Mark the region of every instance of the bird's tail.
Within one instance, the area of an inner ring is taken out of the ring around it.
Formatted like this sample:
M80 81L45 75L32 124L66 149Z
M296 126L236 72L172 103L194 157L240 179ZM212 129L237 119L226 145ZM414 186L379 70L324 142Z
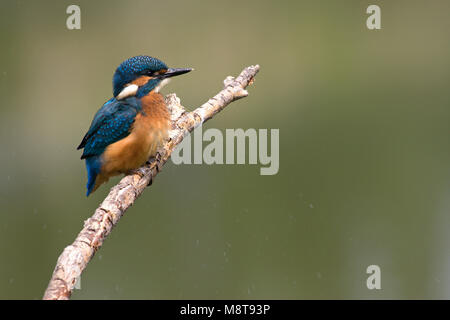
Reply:
M92 156L94 157L89 157L85 159L86 167L88 175L87 190L86 196L89 196L98 186L99 185L96 186L97 175L100 173L101 164L100 157L96 156Z

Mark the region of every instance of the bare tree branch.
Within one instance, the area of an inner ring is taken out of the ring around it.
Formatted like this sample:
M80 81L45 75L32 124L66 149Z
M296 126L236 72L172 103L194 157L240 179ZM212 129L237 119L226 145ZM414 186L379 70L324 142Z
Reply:
M102 203L96 210L92 217L85 221L84 227L71 245L67 246L59 257L51 279L43 297L45 300L69 299L77 280L97 250L102 246L103 242L126 211L135 201L152 181L167 161L175 148L193 129L210 119L233 101L247 96L248 92L244 89L253 82L253 79L259 70L259 65L246 67L237 78L227 77L224 81L224 89L204 104L191 112L187 112L180 103L179 97L172 93L165 98L171 115L172 125L168 140L163 147L159 149L157 155L149 163L126 176L115 186L111 189L108 195Z

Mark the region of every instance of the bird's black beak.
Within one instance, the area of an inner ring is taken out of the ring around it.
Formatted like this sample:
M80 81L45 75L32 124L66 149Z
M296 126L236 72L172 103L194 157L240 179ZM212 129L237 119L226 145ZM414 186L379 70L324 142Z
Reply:
M192 68L169 68L165 73L160 75L161 80L162 79L171 77L176 76L187 73L193 70Z

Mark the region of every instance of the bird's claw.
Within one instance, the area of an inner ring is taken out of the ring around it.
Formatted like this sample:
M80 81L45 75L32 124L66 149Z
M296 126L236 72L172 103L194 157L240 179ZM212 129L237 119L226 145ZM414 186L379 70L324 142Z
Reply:
M129 175L140 174L140 170L138 169L133 169L128 171L127 170L126 175Z
M155 162L156 157L152 156L154 157L150 157L146 162L146 165L148 165L152 163L154 160Z

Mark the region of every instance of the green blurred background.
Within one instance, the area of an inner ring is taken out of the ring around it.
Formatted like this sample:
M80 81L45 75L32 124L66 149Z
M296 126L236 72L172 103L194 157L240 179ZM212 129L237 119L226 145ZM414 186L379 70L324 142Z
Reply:
M237 74L246 66L257 63L262 66L248 98L237 101L207 124L205 128L280 128L280 170L276 176L259 176L259 165L167 165L152 185L126 214L83 273L80 290L74 290L73 299L181 299L450 298L450 148L449 134L450 108L450 1L247 1L2 1L0 5L0 96L0 164L0 299L41 299L60 253L73 239L119 177L86 199L85 194L85 167L76 148L97 109L111 96L111 76L119 62L133 55L146 54L160 58L172 67L194 67L196 71L174 80L163 92L176 92L188 109L195 108L221 89L224 77ZM366 28L366 9L371 3L381 6L382 30L371 31ZM81 30L66 30L66 7L72 3L81 6ZM382 291L366 289L366 267L373 264L380 265Z

